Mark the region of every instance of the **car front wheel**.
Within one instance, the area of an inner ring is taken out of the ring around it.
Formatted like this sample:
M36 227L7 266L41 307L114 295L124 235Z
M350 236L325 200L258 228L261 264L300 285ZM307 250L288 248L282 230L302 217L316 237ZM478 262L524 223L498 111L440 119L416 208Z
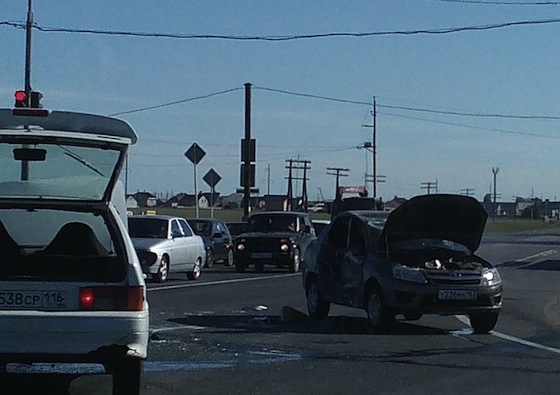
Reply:
M228 252L227 258L224 261L225 266L229 266L227 267L233 266L234 262L234 255L233 250L230 249Z
M484 312L480 313L474 313L469 316L470 323L473 329L475 334L482 334L487 333L494 329L494 328L497 323L498 318L499 314L492 312Z
M213 251L210 249L208 249L205 263L204 267L206 268L210 268L212 267L214 262Z
M330 302L326 301L321 295L319 290L318 281L316 278L311 278L306 288L306 294L307 306L308 312L310 317L316 319L323 319L327 317L330 309Z
M113 374L113 388L112 395L139 395L140 389L142 366L142 360L137 358L128 358L116 364Z
M368 319L370 323L376 331L382 330L387 328L392 322L394 318L387 306L385 305L381 289L379 286L375 286L369 293L366 299L366 311Z
M200 276L201 272L201 260L202 259L198 258L192 271L187 272L187 278L190 280L198 280Z
M167 280L169 269L169 261L167 257L163 256L161 259L160 264L158 270L158 272L152 275L153 279L161 283L165 282Z

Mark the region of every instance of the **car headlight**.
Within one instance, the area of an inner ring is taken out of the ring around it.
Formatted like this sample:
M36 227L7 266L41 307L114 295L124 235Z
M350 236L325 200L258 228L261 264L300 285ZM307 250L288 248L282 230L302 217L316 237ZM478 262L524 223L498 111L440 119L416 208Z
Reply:
M401 265L395 265L392 270L394 278L400 280L418 283L426 283L426 280L422 272L417 268L412 268L407 266Z
M290 247L288 244L283 243L282 245L281 243L280 249L282 252L286 252L289 251Z
M241 243L238 243L236 247L237 251L241 252L242 251L245 249L245 245Z
M496 285L497 284L501 282L501 278L497 269L494 268L483 271L482 275L483 279L483 285L490 286Z

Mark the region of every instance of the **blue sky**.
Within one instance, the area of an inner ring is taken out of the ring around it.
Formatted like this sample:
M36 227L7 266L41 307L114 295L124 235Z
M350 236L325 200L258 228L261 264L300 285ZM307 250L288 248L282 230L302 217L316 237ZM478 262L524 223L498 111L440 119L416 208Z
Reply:
M438 181L438 192L459 193L468 188L479 200L492 189L492 167L499 167L497 190L505 202L517 196L560 199L559 164L560 133L558 120L456 116L452 112L542 116L560 116L560 48L556 40L560 35L560 22L445 34L388 35L365 37L333 37L276 42L209 39L177 39L33 31L32 87L42 92L45 108L110 114L237 89L228 93L153 110L121 115L139 134L139 142L131 148L127 191L145 190L155 193L194 192L192 165L183 154L194 141L208 152L197 168L199 190L209 190L201 178L211 167L223 178L215 190L227 195L239 186L240 141L244 134L244 83L252 83L252 135L257 141L257 185L263 193L287 193L287 159L311 160L308 188L309 199L317 198L320 189L326 199L334 196L335 177L327 174L327 167L350 168L340 185L364 185L364 173L371 173L372 153L355 148L372 137L372 129L361 125L371 124L371 103L374 95L377 102L377 174L387 176L377 192L385 201L396 195L408 197L426 192L421 183ZM550 6L491 4L429 0L281 1L246 0L196 1L33 0L34 22L41 27L200 35L261 36L409 31L560 18L560 4ZM24 87L25 30L3 25L0 29L0 107L13 106L13 92ZM0 0L2 21L26 21L27 0ZM270 89L341 99L348 103L277 93ZM401 110L401 107L442 111L447 114ZM301 182L293 187L301 194Z

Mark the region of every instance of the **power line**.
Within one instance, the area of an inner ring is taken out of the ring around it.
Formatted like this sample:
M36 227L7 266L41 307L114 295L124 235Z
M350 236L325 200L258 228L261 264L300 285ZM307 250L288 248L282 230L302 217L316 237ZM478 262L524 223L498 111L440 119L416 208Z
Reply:
M136 109L109 114L111 116L116 116L121 115L141 112L149 110L157 109L179 104L189 102L191 102L208 98L236 91L243 89L244 88L238 87L239 88L234 88L201 96L184 99L179 100L158 105L150 106Z
M517 26L550 24L559 23L560 19L554 18L552 19L515 21L481 25L474 25L455 27L449 27L429 29L404 30L366 32L336 32L294 35L256 35L252 36L240 35L191 34L179 33L139 32L112 30L88 29L56 27L45 27L34 23L33 28L43 32L73 33L118 36L157 38L186 39L215 39L241 41L288 41L308 39L314 39L338 37L369 37L380 36L409 35L434 35L455 33L471 31L485 31ZM20 29L24 29L26 24L19 22L2 21L0 25L4 25Z
M436 110L424 108L404 106L382 105L378 104L377 106L381 108L394 109L416 112L422 112L446 115L450 115L470 117L482 117L493 118L516 119L539 120L560 120L560 116L538 115L518 115L494 113L472 112L449 110ZM267 91L289 95L323 100L349 104L364 105L371 106L370 102L357 101L353 100L336 98L325 96L303 93L264 87L256 87L252 87L257 90Z
M524 1L517 2L507 1L499 1L477 0L431 0L439 2L460 3L473 4L496 5L506 5L529 6L541 6L560 5L560 2L556 1L538 1L534 2Z
M556 139L560 139L560 136L554 136L535 133L514 131L504 129L492 128L479 127L475 126L452 122L440 121L428 119L417 117L394 114L383 112L377 112L384 115L386 115L401 118L410 119L439 124L462 127L472 129L489 131L508 134L526 136L527 136Z

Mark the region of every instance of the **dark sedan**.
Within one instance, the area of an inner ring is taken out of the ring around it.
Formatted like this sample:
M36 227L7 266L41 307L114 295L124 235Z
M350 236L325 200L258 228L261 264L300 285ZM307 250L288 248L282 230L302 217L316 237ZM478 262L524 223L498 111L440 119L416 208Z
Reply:
M409 320L417 320L424 314L437 314L444 315L467 314L475 333L486 333L495 327L502 305L502 282L497 269L490 263L474 254L480 243L487 217L486 212L477 200L465 196L440 194L416 196L390 213L369 210L344 212L339 214L317 239L308 247L305 259L307 263L303 276L309 314L314 318L326 318L331 303L365 309L369 320L376 329L387 328L398 313Z
M206 259L204 267L212 267L214 262L222 261L227 266L232 266L234 257L233 250L233 240L226 223L221 220L212 218L187 218L186 220L196 234L202 237L206 248Z

